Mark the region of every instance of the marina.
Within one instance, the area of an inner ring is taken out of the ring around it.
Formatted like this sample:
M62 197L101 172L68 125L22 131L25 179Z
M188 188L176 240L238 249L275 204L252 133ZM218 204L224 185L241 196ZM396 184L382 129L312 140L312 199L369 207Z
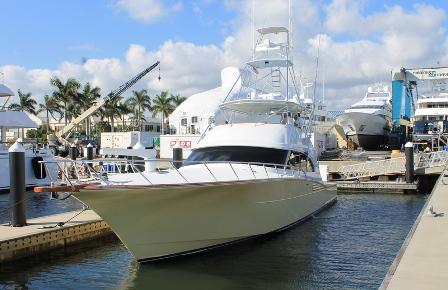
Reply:
M3 4L4 15L22 15L23 23L12 17L3 34L11 42L0 47L0 289L418 289L444 289L448 282L448 86L447 47L432 45L448 38L446 7L431 0L406 6L400 3L337 1L209 1L115 0L85 4L66 2L39 5L27 0ZM17 34L34 46L18 45ZM28 25L35 13L41 20ZM121 58L116 52L129 45ZM55 11L68 11L61 19Z
M12 263L1 263L0 268L0 286L6 289L20 287L54 289L67 288L102 289L145 289L149 287L175 289L180 285L187 289L207 289L212 286L218 289L240 288L257 289L266 287L281 289L302 288L314 288L377 289L381 283L409 231L424 205L426 199L424 195L356 194L346 194L338 197L338 202L330 208L302 225L280 234L261 239L249 241L216 251L179 259L173 263L169 261L152 264L137 264L125 247L113 236L49 252ZM39 194L28 203L29 212L35 208L45 215L46 211L67 210L66 205L60 201L53 205L43 194ZM82 208L81 204L69 198L72 205L69 210L77 210ZM0 194L0 204L7 204L7 196ZM6 221L9 217L2 215L2 221Z

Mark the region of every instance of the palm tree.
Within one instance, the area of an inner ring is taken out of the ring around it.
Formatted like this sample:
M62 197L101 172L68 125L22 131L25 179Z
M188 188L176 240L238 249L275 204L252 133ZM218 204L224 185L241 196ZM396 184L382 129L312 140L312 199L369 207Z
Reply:
M95 101L101 97L101 89L98 87L91 88L93 87L91 85L88 81L83 87L80 93L79 94L79 98L82 104L80 108L84 111L88 109L93 105ZM87 136L90 137L90 117L85 119L85 123L86 133Z
M116 115L117 116L122 116L122 112L121 101L123 98L122 96L118 95L113 96L109 95L109 97L105 102L102 108L100 108L100 113L102 117L102 118L106 118L108 119L111 126L111 131L114 132L114 127L115 127L114 123Z
M153 101L153 116L154 118L157 113L161 113L162 117L162 122L161 131L163 135L164 133L164 128L165 118L168 118L169 114L174 110L174 106L173 106L171 97L168 96L168 91L164 91L159 94L161 95L156 95L155 99Z
M178 107L181 103L185 101L188 98L180 96L180 94L174 95L171 94L171 98L170 96L172 102L174 106L174 108Z
M39 103L39 108L37 112L38 113L45 111L46 112L47 126L47 134L49 131L49 121L50 123L49 117L50 115L55 119L54 113L59 113L57 114L62 115L62 111L56 99L45 94L44 98L44 102L40 104Z
M35 101L32 97L31 92L25 94L21 92L20 88L18 91L19 102L11 104L9 107L12 110L16 110L24 112L24 111L35 115L36 111L35 107L37 104L36 99ZM24 137L24 130L22 127L22 137ZM18 130L18 136L19 134L20 130L19 132Z
M12 110L24 111L35 115L36 111L35 107L37 104L36 99L35 101L32 97L31 92L25 94L21 92L20 88L18 91L19 101L18 103L13 103L8 107Z
M129 104L129 99L124 102L120 102L119 105L118 105L122 121L122 126L124 132L125 129L125 116L133 112L130 105Z
M128 99L128 104L131 108L133 107L136 113L136 119L138 120L139 124L140 130L144 130L142 128L142 119L146 110L151 110L151 101L149 95L147 94L147 90L143 89L139 91L133 91L133 95L132 97Z
M50 79L50 84L57 89L53 92L53 96L59 101L63 103L65 126L68 122L68 117L69 113L73 118L79 110L75 108L80 102L79 97L78 90L81 86L79 82L73 78L69 78L64 84L58 77L54 77ZM70 103L71 107L69 108ZM70 109L70 112L67 111Z

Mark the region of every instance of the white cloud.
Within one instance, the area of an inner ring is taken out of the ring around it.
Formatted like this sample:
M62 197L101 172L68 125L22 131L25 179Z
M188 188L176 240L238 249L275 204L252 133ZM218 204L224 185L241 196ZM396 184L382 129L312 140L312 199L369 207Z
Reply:
M130 17L138 21L145 22L153 22L161 17L166 15L170 12L176 12L182 9L182 2L179 1L171 5L166 5L163 0L117 0L116 7L128 13Z
M359 99L363 96L368 85L380 81L390 81L390 70L396 66L416 67L440 65L448 65L448 42L444 24L446 20L446 11L427 5L414 5L409 11L397 6L386 7L380 11L367 14L356 0L335 0L323 9L319 8L319 3L308 0L292 1L294 52L296 72L314 80L318 38L320 34L320 75L325 74L326 92L326 99L331 109L341 109ZM9 65L0 68L5 74L5 82L11 89L29 91L40 97L53 89L49 85L49 78L53 75L65 78L74 77L83 82L89 81L101 87L106 94L157 60L161 61L161 81L157 81L157 72L152 72L136 85L133 89L148 88L153 94L165 90L187 96L219 85L220 70L227 65L241 66L251 56L252 36L252 0L243 1L226 0L228 9L235 9L237 17L229 21L228 25L232 32L227 35L222 43L217 45L197 45L193 43L167 40L157 50L149 51L139 44L131 44L123 55L116 58L90 59L82 64L67 62L62 63L57 70L31 69ZM288 26L288 0L261 0L256 2L255 28L263 26ZM161 4L161 11L166 11L166 5ZM322 91L317 90L320 97Z

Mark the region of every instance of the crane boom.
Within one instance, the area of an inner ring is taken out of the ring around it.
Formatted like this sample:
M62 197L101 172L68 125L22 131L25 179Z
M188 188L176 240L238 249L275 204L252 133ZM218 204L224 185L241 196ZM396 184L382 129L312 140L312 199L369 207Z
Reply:
M96 101L94 105L93 105L88 109L76 118L55 134L59 141L64 144L67 143L67 140L71 134L72 131L75 127L97 111L98 109L104 105L106 101L116 96L121 94L127 90L131 87L152 70L159 65L160 61L158 61L152 65L144 70L134 77L113 91L105 97Z

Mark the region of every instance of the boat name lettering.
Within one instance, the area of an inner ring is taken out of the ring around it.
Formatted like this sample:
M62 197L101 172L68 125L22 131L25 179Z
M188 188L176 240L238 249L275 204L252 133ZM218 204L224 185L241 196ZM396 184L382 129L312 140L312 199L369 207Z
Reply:
M170 148L172 148L178 143L181 148L191 148L191 141L170 141Z

